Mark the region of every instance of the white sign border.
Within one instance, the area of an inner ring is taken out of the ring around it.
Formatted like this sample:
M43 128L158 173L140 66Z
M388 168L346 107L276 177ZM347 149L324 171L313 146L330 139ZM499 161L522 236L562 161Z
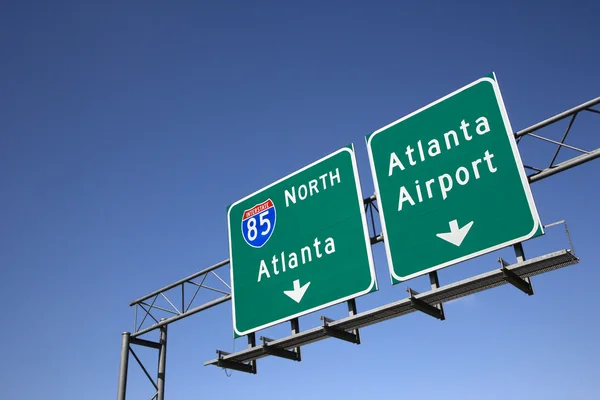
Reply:
M494 90L508 137L519 173L534 223L532 231L527 235L460 257L412 274L402 277L397 275L394 270L384 215L384 210L382 202L378 201L379 213L386 252L390 277L395 279L400 282L403 282L441 269L503 248L529 239L534 236L540 227L543 230L531 190L508 116L497 81L495 73L493 73L493 79L488 77L483 77L413 112L373 132L367 139L367 148L375 189L375 193L378 200L380 199L379 183L378 182L372 153L371 142L376 135L401 122L421 112L482 82L487 82L491 84Z
M368 226L364 209L364 200L361 187L355 153L354 144L350 144L290 174L278 180L231 204L227 211L228 228L230 272L231 294L233 327L235 334L241 337L255 332L311 313L369 293L374 289L378 289ZM312 167L333 157L343 152L348 152L351 157L352 165L360 210L371 277L371 281L368 287L364 290L359 292L295 314L242 332L238 331L236 324L235 297L232 249L230 212L234 206L270 188L275 185L296 175Z

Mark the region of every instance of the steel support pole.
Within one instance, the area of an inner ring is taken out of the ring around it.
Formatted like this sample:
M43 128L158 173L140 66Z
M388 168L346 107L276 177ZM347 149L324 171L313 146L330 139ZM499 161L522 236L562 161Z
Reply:
M122 342L120 362L120 369L119 374L118 387L117 400L126 400L126 389L127 383L128 365L130 342L130 333L125 331L122 335Z
M524 249L523 248L522 243L518 243L514 245L515 255L516 255L517 263L520 263L525 261Z
M434 271L429 273L429 277L430 281L431 289L436 289L440 287L439 279L437 271ZM441 314L445 319L445 314L443 306L443 303L441 303L436 306L441 312Z
M349 316L353 316L357 314L357 308L355 299L354 298L347 301ZM356 336L357 342L357 344L360 344L360 333L359 329L355 329L351 332Z
M249 334L248 334L247 338L248 342L248 348L252 348L256 347L256 336L254 332ZM256 374L257 372L257 362L256 360L252 360L249 364L251 372L251 373Z
M429 277L430 281L431 289L436 289L440 287L438 273L437 275L437 271L434 271L429 273Z
M166 371L166 362L167 340L167 330L168 326L166 325L160 328L160 344L158 366L157 387L158 385L157 396L157 400L164 400Z
M513 246L515 252L517 263L521 263L525 261L526 260L522 243L520 242ZM533 288L531 280L529 277L525 277L524 279L529 285L531 289L531 294L533 294Z
M291 323L291 329L292 335L300 333L299 323L299 319L295 318L290 321ZM301 361L301 347L299 346L295 347L293 351L297 354L298 358L298 361Z

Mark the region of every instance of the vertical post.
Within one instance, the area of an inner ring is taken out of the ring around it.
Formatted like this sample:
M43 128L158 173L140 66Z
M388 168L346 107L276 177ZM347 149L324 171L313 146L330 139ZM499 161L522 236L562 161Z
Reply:
M248 341L248 348L252 348L256 346L256 337L254 332L247 335ZM257 368L257 362L256 360L252 360L251 362L250 360L250 365L252 368L252 373L256 374Z
M290 321L291 323L291 329L292 335L297 334L300 332L299 325L299 318L295 318ZM296 361L301 361L301 350L300 346L294 348L294 352L298 355L298 360Z
M434 271L429 273L430 282L431 286L431 289L435 289L439 288L439 278L437 272L438 271Z
M122 335L122 342L120 362L120 369L119 374L118 387L117 400L126 400L126 387L127 383L128 363L129 355L130 337L130 333L125 331Z
M181 285L181 313L185 313L185 283L184 281Z
M158 364L157 385L158 388L157 393L157 400L164 400L165 388L166 361L167 341L167 325L165 325L160 328L160 344Z
M357 310L356 303L355 299L351 299L347 301L348 310L350 316L353 316L357 314ZM358 328L353 330L353 333L356 337L356 344L360 344L360 332Z
M438 273L437 275L437 271L434 271L429 273L430 282L431 286L431 289L436 289L440 287ZM445 315L442 302L439 304L435 306L439 309L440 309L442 317L445 319Z
M515 251L516 258L518 263L524 262L526 260L522 243L520 242L516 244L513 247ZM531 294L533 294L533 288L531 280L529 277L525 277L527 278L522 278L527 282L528 282L531 288Z
M523 248L522 243L518 243L513 246L515 251L515 253L517 260L518 263L525 261L524 249Z

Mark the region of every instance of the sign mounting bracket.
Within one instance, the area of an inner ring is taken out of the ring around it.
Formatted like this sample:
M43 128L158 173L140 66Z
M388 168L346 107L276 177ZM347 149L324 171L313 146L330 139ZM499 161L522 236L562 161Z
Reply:
M284 349L273 346L269 346L268 342L272 341L274 340L263 336L259 337L263 341L262 348L266 354L295 361L301 361L301 357L297 352Z
M352 343L356 344L360 344L360 338L356 334L348 332L348 331L330 326L328 324L335 321L331 319L323 316L321 318L323 321L323 326L322 328L324 333L328 336L332 337Z
M249 363L238 362L234 361L228 360L223 359L223 356L231 354L217 349L217 356L218 354L217 362L217 366L237 371L255 374L257 373L256 368L256 361L254 360Z
M299 318L295 318L290 321L291 327L292 335L297 334L300 332L299 323ZM297 361L301 361L301 347L299 346L293 349L293 350L297 355Z
M514 272L505 267L509 264L501 258L498 259L502 267L501 268L504 280L530 296L534 294L533 289L531 282L520 277Z
M431 305L422 300L416 298L415 295L419 293L410 288L407 288L407 292L409 293L409 297L412 307L419 311L420 311L442 321L446 319L443 312L441 309Z
M355 299L351 299L347 301L349 316L353 316L357 314L357 310L356 303ZM360 330L357 328L352 330L352 333L356 336L357 342L355 343L360 344Z

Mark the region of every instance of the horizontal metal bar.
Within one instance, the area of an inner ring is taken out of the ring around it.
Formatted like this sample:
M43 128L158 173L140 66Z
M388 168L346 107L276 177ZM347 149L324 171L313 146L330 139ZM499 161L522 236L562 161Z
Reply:
M492 271L416 295L415 297L433 306L485 290L506 284L501 268ZM416 311L412 305L409 297L368 311L367 311L332 322L327 326L341 330L351 330L364 327ZM577 263L580 260L567 250L562 250L556 252L508 266L506 267L522 278L536 275ZM289 349L322 340L328 337L323 328L320 326L273 341L270 345L285 349ZM226 356L222 359L240 362L244 362L258 359L267 356L261 346L255 346ZM218 359L205 361L204 365L217 365Z
M425 301L418 299L412 295L409 298L412 306L416 309L428 315L440 320L444 320L445 319L444 315L440 309L425 302Z
M579 165L593 160L600 157L600 148L590 152L586 154L583 154L558 164L551 168L545 169L538 173L533 174L528 176L529 182L532 183L548 177L563 171Z
M266 354L295 361L301 361L298 353L294 352L296 351L287 350L267 345L269 344L263 344L263 348Z
M229 264L229 259L220 262L203 270L189 276L164 287L138 299L131 302L129 306L132 306L151 297L171 289L186 282L194 279L202 275L219 268L225 265Z
M533 289L531 283L520 277L512 271L506 268L502 268L502 272L506 281L530 296L534 294Z
M554 140L538 135L534 134L533 134L529 134L529 136L545 141L550 143L555 144L560 147L565 147L579 152L585 154L590 153L587 151L579 148Z
M231 293L218 289L205 285L201 285L200 287L205 289L217 292L223 294L229 294Z
M558 225L563 224L567 221L563 219L563 220L558 221L544 225L544 229Z
M325 324L322 328L325 335L332 337L352 343L356 344L360 344L360 343L356 334L351 333L344 330L333 327L326 325Z
M230 361L222 359L218 359L217 364L220 367L238 371L243 372L255 374L257 372L256 371L253 365L243 363L239 362Z
M175 311L164 308L163 308L159 306L152 305L152 306L145 302L141 302L138 304L143 305L150 307L149 310L156 309L166 312L176 315L179 315Z
M133 344L142 346L156 349L160 349L161 345L160 343L138 338L130 338L130 343Z
M132 338L137 337L164 326L176 321L187 317L225 302L231 300L231 295L226 295L198 306L184 313L162 320L158 323L154 325L134 333L131 336Z
M600 96L587 102L568 110L547 119L531 126L520 131L515 134L516 138L523 136L547 126L570 116L581 111L600 103Z

